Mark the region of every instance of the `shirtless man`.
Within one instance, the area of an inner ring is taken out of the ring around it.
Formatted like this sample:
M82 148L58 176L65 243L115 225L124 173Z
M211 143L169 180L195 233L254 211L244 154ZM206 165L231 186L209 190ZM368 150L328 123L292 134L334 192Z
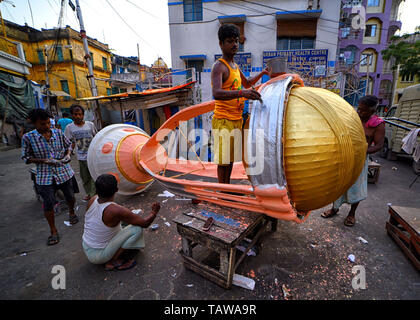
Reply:
M355 217L355 213L359 203L367 197L367 183L368 155L378 152L383 147L385 134L385 125L383 120L374 115L378 102L377 96L369 95L360 99L358 109L357 111L362 123L368 145L366 161L362 172L357 180L349 190L333 203L333 208L321 214L322 217L327 218L334 216L338 213L339 209L343 203L347 203L351 204L351 208L344 222L345 226L354 226L356 220Z

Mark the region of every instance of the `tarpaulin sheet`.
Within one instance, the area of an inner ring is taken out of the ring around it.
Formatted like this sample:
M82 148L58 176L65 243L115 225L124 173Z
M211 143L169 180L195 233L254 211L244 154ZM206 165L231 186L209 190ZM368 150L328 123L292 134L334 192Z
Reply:
M18 83L15 81L17 77L0 72L0 114L2 119L6 108L6 121L10 123L13 122L25 120L28 116L30 110L36 107L36 103L34 98L32 86L29 80L23 80ZM7 102L7 110L6 107L6 100Z

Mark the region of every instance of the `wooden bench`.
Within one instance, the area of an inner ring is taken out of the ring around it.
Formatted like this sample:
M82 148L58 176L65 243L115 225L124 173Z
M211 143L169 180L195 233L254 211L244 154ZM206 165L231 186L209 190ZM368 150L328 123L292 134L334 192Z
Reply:
M414 208L395 206L389 206L390 219L386 223L387 232L403 250L406 255L413 263L416 269L420 271L420 208Z
M178 232L181 236L182 246L181 253L185 267L197 273L227 289L231 288L234 272L247 254L258 242L268 223L271 222L271 230L275 231L277 227L277 220L258 213L249 212L233 209L220 207L213 205L209 205L204 209L198 208L180 215L173 220L176 223ZM200 259L196 252L193 253L197 245L201 246L208 257L210 252L219 255L218 265L212 266L208 263L203 262L207 259ZM214 217L214 223L208 232L201 230L208 217ZM235 247L242 242L246 238L251 240L244 253ZM239 252L240 256L236 257Z
M375 183L378 181L380 172L381 165L380 164L373 161L369 161L368 166L368 183Z

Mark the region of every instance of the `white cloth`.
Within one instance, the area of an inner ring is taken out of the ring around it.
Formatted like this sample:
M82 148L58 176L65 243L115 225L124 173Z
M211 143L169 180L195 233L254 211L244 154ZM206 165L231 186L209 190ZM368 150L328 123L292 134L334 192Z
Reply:
M64 134L69 141L75 142L77 149L77 159L83 161L87 161L87 155L90 144L93 138L97 132L95 125L89 121L85 121L84 126L77 126L74 122L67 125Z
M420 140L418 143L417 140L418 135L419 137L420 128L416 128L418 129L412 129L407 136L405 136L402 140L403 144L402 149L404 151L408 154L412 154L413 152L413 158L417 163L420 159ZM414 148L414 153L413 151Z
M102 219L103 213L106 207L107 207L114 202L98 203L97 197L92 204L86 212L85 217L83 240L90 248L101 249L106 247L113 237L117 235L122 229L120 223L115 227L111 228L105 225Z

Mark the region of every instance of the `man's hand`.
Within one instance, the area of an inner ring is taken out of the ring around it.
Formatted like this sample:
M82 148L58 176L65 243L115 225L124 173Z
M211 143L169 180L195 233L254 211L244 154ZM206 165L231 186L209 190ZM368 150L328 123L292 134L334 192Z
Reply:
M69 163L71 161L71 157L70 154L68 154L64 156L60 161L63 163Z
M158 202L154 202L156 203L153 203L152 208L152 214L156 215L159 212L160 208L160 204Z
M252 100L260 100L261 98L261 96L259 92L253 89L248 89L246 90L242 90L242 97Z
M44 164L55 166L57 166L61 165L61 162L58 160L54 159L50 158L52 159L46 159L44 160Z

